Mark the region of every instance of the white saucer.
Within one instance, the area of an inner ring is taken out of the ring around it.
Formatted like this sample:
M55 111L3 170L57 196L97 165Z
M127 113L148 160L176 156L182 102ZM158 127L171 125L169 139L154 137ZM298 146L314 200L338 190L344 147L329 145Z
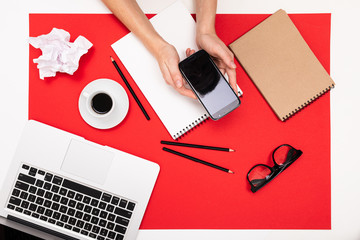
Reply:
M129 100L125 90L120 84L112 80L108 79L99 79L91 82L84 88L80 95L78 107L81 115L85 122L91 126L98 129L107 129L112 128L119 124L125 117L128 111L129 107ZM87 106L88 100L83 93L92 94L96 92L104 92L111 96L114 102L114 109L110 112L108 114L102 115L97 114L91 109Z

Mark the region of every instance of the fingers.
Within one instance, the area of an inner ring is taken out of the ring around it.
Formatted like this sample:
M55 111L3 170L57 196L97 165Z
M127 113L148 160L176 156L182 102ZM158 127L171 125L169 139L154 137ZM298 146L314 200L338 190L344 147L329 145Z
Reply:
M183 83L182 76L178 67L179 60L177 59L169 59L169 60L166 65L168 69L170 76L174 84L175 87L176 85L176 88L180 88L183 87Z
M194 99L198 99L197 98L193 91L189 89L188 89L183 86L182 88L176 90L181 94L181 95L189 97Z
M176 69L173 68L169 66L169 71L171 76L174 81L175 89L177 91L182 95L195 99L196 99L196 97L194 93L189 89L186 88L183 83L183 79L181 75L179 70L176 64Z
M156 56L161 72L167 84L171 86L182 95L196 99L195 94L190 90L185 88L183 81L183 79L178 66L179 62L179 57L177 52L175 48L170 44L166 44L166 45L162 47ZM186 53L190 55L194 53L195 51L189 48Z
M231 87L232 87L235 92L236 93L237 93L236 76L236 68L231 67L228 66L224 61L224 60L219 57L218 57L214 59L214 60L219 69L224 76L225 72L228 76L229 78L229 83ZM236 67L236 65L234 66Z
M237 94L238 91L236 83L236 70L232 68L228 68L227 67L226 72L229 78L229 83L230 85L233 89L236 94Z
M231 51L227 49L227 47L225 46L226 49L222 49L217 51L218 52L217 56L215 60L216 64L223 75L227 74L229 78L229 83L232 88L236 94L238 92L236 82L236 66L233 60L235 58L234 57ZM187 49L186 50L186 56L188 57L196 52L195 51L195 50L189 48ZM195 93L194 95L192 91L190 91L194 96L194 98L196 98ZM226 58L227 62L226 64L225 60Z
M225 46L219 46L219 47L215 54L216 54L216 57L220 58L225 64L227 67L228 68L232 69L236 69L236 66L234 62L234 56L232 52L224 45Z
M223 74L224 75L225 71L229 78L229 83L231 87L232 87L236 94L237 92L236 77L236 66L234 62L232 63L235 65L235 69L234 67L230 67L223 61L219 60L221 61L217 61L217 64L220 70Z
M194 49L187 48L186 51L186 56L188 57L196 52L195 51Z
M226 71L225 73L225 69L221 68L219 68L219 69L223 76L224 74L225 76Z
M224 63L220 61L216 61L216 65L217 65L220 71L223 75L227 74L228 76L230 86L232 87L236 94L238 91L236 83L236 69L230 68L228 68Z
M167 67L165 64L159 64L160 69L164 79L166 82L168 84L175 88L174 83L171 77Z
M234 56L232 52L227 48L225 44L220 44L216 54L220 63L221 66L218 67L221 69L225 69L225 71L227 74L229 78L229 83L235 92L236 93L238 92L236 82L236 65L234 62Z
M180 77L181 85L181 87L177 87L175 78L178 80L176 71L172 68L171 68L173 72L174 78L171 74L170 67L167 66L169 65L164 64L160 66L160 69L162 73L163 77L168 84L170 85L177 91L182 95L185 96L195 99L196 99L196 95L190 90L186 88L185 87L183 83L182 77ZM180 72L179 73L180 75Z

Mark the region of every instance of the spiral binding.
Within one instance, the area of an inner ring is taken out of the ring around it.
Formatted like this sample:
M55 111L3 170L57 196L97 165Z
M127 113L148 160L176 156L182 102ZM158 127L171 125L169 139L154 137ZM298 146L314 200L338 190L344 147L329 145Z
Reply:
M330 90L336 86L333 83L332 85L326 88L320 92L315 95L317 96L314 96L308 100L303 104L301 104L301 106L296 109L295 109L290 113L286 115L282 119L282 121L284 121L295 114L296 113L311 103L319 97Z
M205 114L201 116L200 117L190 124L189 124L173 136L174 139L176 140L199 125L207 120L209 116L206 114Z

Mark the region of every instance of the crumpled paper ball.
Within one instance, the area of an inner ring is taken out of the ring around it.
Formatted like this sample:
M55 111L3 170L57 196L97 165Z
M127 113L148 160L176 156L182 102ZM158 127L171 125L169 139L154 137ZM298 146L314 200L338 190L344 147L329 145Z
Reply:
M38 58L33 60L33 62L38 64L37 67L39 69L40 77L43 81L45 77L52 77L56 75L56 72L62 72L67 73L71 75L78 69L80 57L89 51L93 44L83 36L79 36L74 42L70 42L70 34L66 31L61 29L53 28L49 34L41 35L37 37L30 37L29 42L33 47L41 49L42 55Z

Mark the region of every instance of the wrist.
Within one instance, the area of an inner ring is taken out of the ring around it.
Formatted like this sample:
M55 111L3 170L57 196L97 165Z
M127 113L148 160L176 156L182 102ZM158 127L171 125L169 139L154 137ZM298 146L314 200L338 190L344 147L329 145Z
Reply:
M157 61L161 60L164 56L164 52L166 52L166 48L167 50L169 46L172 46L169 43L162 39L162 40L157 41L156 44L154 44L152 52L151 52L153 56L157 59Z
M210 41L208 40L212 40L217 38L216 32L212 31L209 31L203 32L200 31L196 33L196 43L199 48L204 48L204 45L208 45L206 43Z
M215 0L197 0L196 3L196 13L197 29L196 27L197 34L215 34L215 23L216 13L217 1Z
M150 52L154 57L158 59L159 56L162 49L168 45L170 45L157 33L147 39L144 45Z
M197 26L196 31L196 35L204 35L206 34L211 35L216 34L215 28L214 24L210 23L198 23Z

